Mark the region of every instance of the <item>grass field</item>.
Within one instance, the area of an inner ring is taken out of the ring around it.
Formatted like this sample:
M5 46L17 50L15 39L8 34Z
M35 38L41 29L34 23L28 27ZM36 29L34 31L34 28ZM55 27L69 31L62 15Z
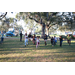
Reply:
M67 41L63 41L63 45L61 48L59 45L59 41L58 41L56 46L52 47L50 41L51 40L47 40L47 46L44 45L44 43L43 39L39 40L42 42L40 42L40 46L36 49L36 47L37 46L33 45L32 41L30 41L28 46L26 48L24 45L24 39L21 43L19 40L19 38L15 38L11 37L13 38L8 38L4 39L4 43L2 44L0 44L0 62L75 62L75 40L72 40L72 43L70 47L67 43Z

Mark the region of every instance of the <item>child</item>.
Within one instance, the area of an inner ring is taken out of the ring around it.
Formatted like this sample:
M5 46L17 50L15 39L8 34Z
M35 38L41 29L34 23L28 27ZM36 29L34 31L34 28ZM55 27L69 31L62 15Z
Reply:
M33 43L35 46L36 39L36 35L34 33L33 38Z
M39 37L37 37L36 42L36 48L39 46L40 42Z
M32 36L30 32L28 36L30 42L31 40L31 38Z
M20 33L20 41L22 41L22 30Z
M26 32L25 37L25 48L27 43L28 46L28 37Z
M70 46L71 43L71 36L69 34L67 37L67 41Z
M61 35L60 38L60 48L62 45L63 39Z
M47 35L45 33L44 38L45 45L47 45L46 40L47 42Z
M54 35L54 45L56 45L57 41L57 39Z
M54 44L54 38L52 36L51 40L52 48Z

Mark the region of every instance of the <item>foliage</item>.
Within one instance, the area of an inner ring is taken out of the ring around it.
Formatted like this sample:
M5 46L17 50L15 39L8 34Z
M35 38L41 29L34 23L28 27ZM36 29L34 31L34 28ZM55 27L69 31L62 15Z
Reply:
M6 18L7 13L6 11L4 14L3 12L0 16L0 20L2 20L5 16Z
M56 29L60 28L58 29L62 31L66 30L64 31L68 30L73 31L75 30L75 14L74 16L75 12L19 12L16 16L16 17L18 20L23 19L26 23L28 19L34 20L35 21L41 25L42 27L42 31L44 34L45 30L46 27L49 32L49 28L51 30L50 28L52 27L53 29L53 25L55 27L57 23L57 25ZM1 21L2 21L2 25L7 25L9 27L10 24L14 22L12 21L15 19L11 18L6 18L7 12L3 13L5 14L0 15ZM12 11L11 13L13 13Z
M75 19L74 12L61 12L61 15L60 12L22 12L18 14L21 16L19 17L23 17L21 18L25 19L26 22L26 19L30 19L36 21L36 22L41 24L41 25L46 27L48 31L52 26L52 29L54 25L55 27L57 23L57 25L56 29L60 28L58 29L62 31L66 30L64 31L68 30L72 30L70 31L75 30ZM45 31L45 28L44 29ZM43 31L43 30L42 29L42 31Z
M75 39L75 38L72 34L71 37L73 39Z

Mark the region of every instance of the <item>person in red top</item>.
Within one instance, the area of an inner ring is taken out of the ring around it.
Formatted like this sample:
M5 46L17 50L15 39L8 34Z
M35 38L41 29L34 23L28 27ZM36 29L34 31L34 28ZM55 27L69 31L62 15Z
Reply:
M35 46L36 42L36 35L34 33L33 38L33 43Z

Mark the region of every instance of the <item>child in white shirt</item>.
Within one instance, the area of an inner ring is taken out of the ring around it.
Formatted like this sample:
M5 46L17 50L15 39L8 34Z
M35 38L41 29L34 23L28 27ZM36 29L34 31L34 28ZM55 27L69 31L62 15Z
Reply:
M39 46L40 42L39 37L37 37L36 42L36 48Z
M28 46L28 37L26 32L25 37L25 48L27 43Z

